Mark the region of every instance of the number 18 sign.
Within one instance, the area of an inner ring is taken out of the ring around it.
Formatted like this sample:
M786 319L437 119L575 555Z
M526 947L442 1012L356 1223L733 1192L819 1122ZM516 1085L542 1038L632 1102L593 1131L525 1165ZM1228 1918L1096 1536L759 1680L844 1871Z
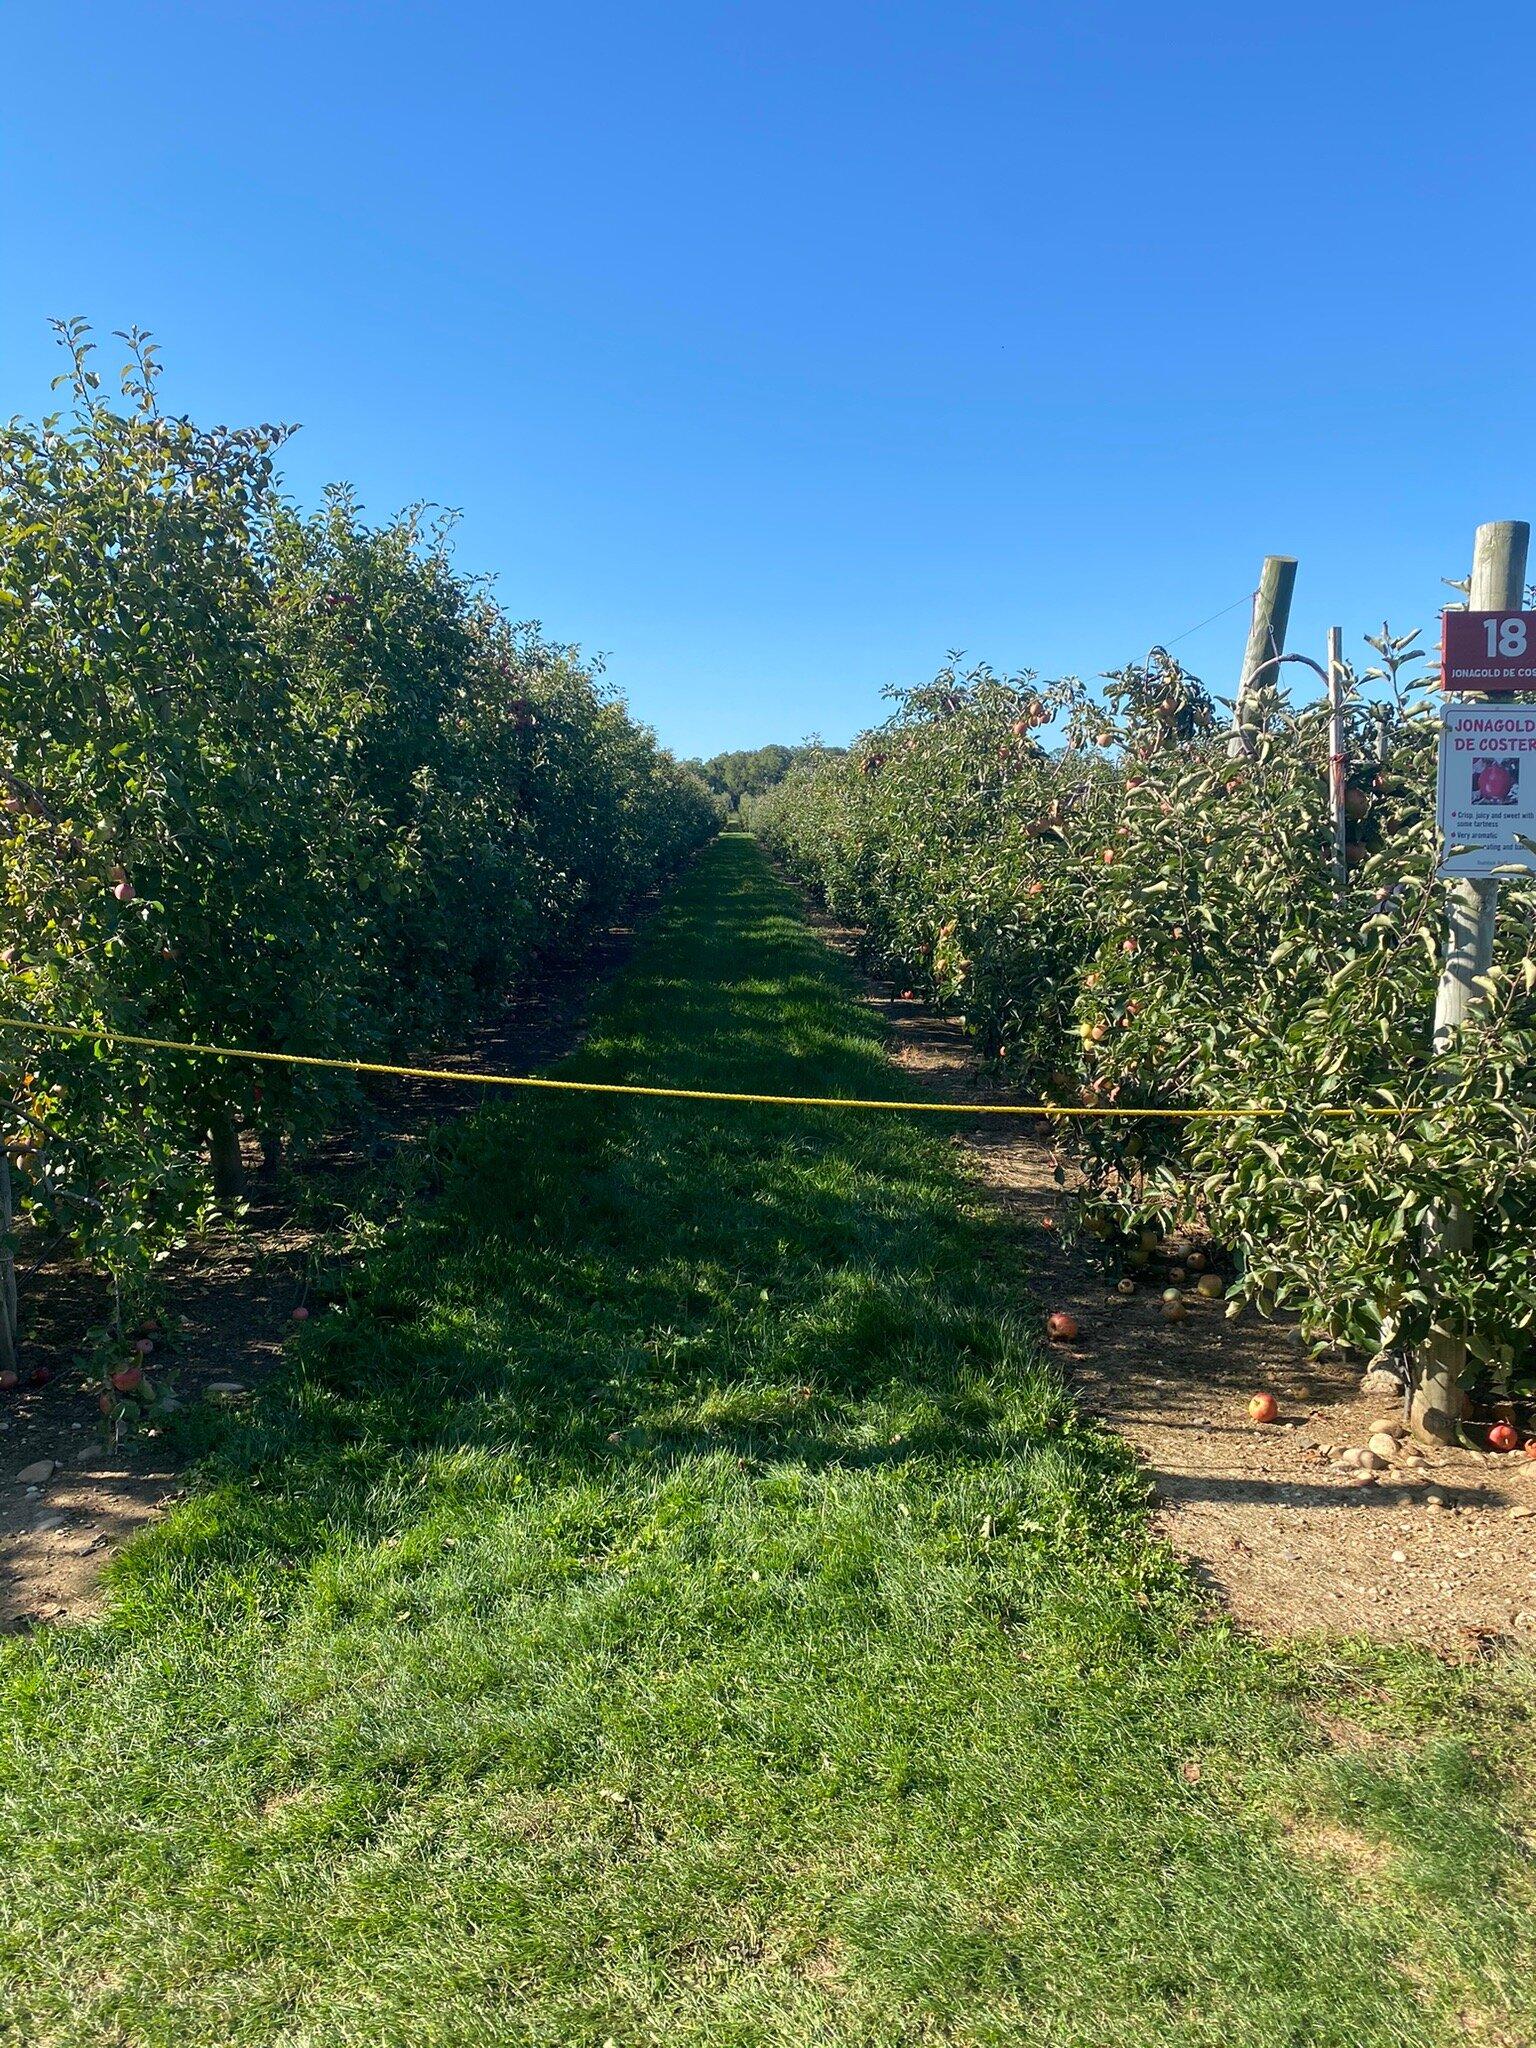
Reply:
M1505 692L1536 693L1536 612L1446 611L1443 615L1442 652L1442 688L1448 692L1501 693Z

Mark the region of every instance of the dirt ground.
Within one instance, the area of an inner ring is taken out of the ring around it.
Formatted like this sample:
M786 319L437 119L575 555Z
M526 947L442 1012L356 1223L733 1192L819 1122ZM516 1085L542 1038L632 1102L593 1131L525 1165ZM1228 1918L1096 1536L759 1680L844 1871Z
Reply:
M1188 1320L1169 1324L1160 1312L1170 1261L1159 1261L1128 1298L1061 1230L1068 1208L1045 1122L985 1118L956 1132L968 1165L993 1197L1024 1224L1032 1277L1046 1306L1068 1310L1079 1322L1079 1340L1063 1350L1080 1404L1132 1443L1154 1488L1156 1527L1186 1557L1235 1621L1266 1635L1324 1634L1421 1643L1461 1661L1511 1644L1536 1645L1536 1463L1521 1456L1403 1446L1370 1476L1336 1466L1340 1454L1365 1450L1376 1424L1400 1425L1401 1400L1390 1390L1365 1393L1359 1366L1311 1358L1285 1327L1246 1313L1235 1321L1185 1287ZM1006 1102L1009 1093L983 1075L960 1026L871 978L868 999L887 1023L893 1059L950 1099ZM1277 1396L1279 1420L1259 1426L1246 1414L1249 1398L1261 1390ZM856 961L857 934L818 918L824 937Z
M176 1498L179 1481L159 1432L149 1428L120 1446L105 1443L95 1390L87 1386L75 1360L90 1329L103 1323L109 1306L103 1289L73 1265L46 1262L24 1285L22 1388L0 1398L0 1630L81 1620L97 1606L100 1570L126 1539ZM372 1086L359 1124L334 1134L272 1183L262 1178L252 1151L246 1214L191 1245L167 1265L165 1308L170 1337L147 1364L179 1402L240 1400L278 1363L320 1234L298 1220L303 1192L344 1203L349 1180L480 1099L480 1089L414 1081ZM470 1035L459 1049L426 1062L447 1071L527 1072L561 1056L578 1042L593 991L618 971L653 904L647 900L630 923L602 934L584 955ZM51 1376L43 1386L28 1383L39 1367Z

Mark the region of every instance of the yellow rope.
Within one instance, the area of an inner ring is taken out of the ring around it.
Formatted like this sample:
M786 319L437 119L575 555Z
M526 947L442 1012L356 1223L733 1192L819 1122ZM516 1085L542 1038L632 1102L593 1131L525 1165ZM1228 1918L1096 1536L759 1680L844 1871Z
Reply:
M221 1047L135 1035L110 1030L0 1017L0 1028L144 1049L171 1051L227 1060L246 1060L392 1077L593 1094L777 1106L900 1111L968 1116L1008 1116L1218 1119L1271 1118L1287 1114L1282 1107L1188 1108L1075 1106L1044 1103L965 1103L874 1098L801 1096L496 1074L478 1071L455 1071L258 1049ZM1417 1113L1413 1105L1320 1106L1306 1113L1321 1118L1402 1116Z

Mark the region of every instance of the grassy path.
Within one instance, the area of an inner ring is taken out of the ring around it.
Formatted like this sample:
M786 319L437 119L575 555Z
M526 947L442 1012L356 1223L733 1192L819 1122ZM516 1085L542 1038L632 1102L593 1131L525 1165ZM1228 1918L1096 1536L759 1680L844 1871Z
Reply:
M1202 1622L1179 1574L1145 1532L1139 1484L1122 1451L1076 1423L1034 1341L1016 1241L969 1202L940 1129L894 1117L560 1101L490 1106L455 1130L439 1188L359 1262L346 1297L314 1321L282 1383L210 1448L210 1483L122 1559L106 1621L6 1648L1 1798L6 2042L434 2048L434 2044L773 2044L1370 2044L1532 2039L1529 1675L1366 1652L1281 1659ZM749 841L722 840L678 890L566 1072L735 1087L890 1092L874 1028Z

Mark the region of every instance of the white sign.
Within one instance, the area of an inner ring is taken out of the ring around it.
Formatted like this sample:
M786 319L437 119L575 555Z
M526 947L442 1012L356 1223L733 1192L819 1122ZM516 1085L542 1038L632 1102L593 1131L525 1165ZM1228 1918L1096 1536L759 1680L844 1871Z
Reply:
M1536 842L1536 705L1448 703L1444 708L1440 743L1437 816L1442 850L1441 875L1486 877L1515 869L1536 870L1536 851L1520 843L1522 838Z

